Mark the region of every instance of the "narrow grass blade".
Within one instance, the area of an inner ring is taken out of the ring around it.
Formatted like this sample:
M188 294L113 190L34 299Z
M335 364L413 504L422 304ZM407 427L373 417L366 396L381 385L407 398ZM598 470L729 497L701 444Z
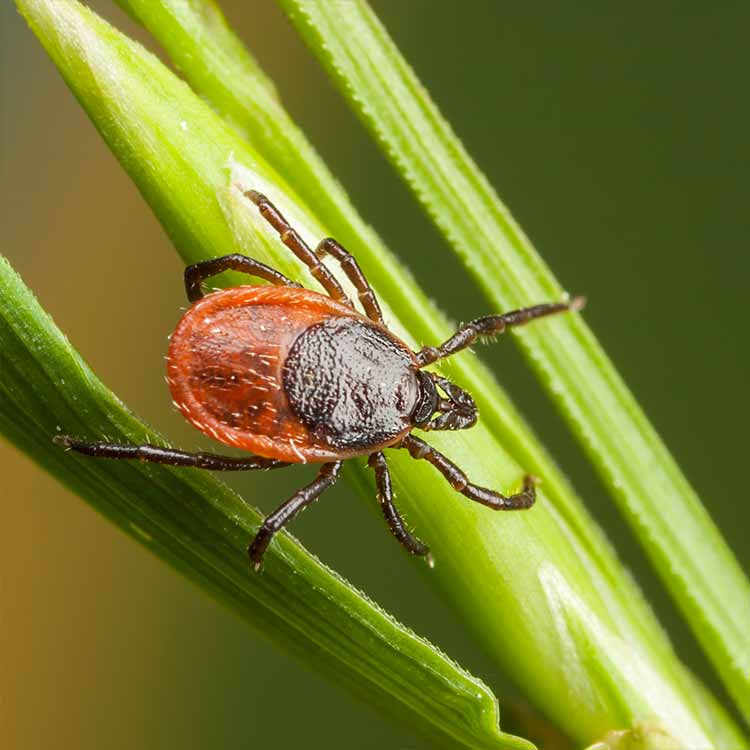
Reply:
M503 665L533 699L573 735L589 742L616 727L628 732L646 717L675 740L696 747L724 747L738 738L729 720L709 701L695 699L697 685L679 665L634 586L612 559L590 520L572 501L561 510L543 492L533 513L500 516L462 501L430 468L393 452L391 460L401 504L432 544L439 565L432 576L499 664ZM267 193L310 243L327 234L320 221L258 153L150 55L73 2L26 0L18 3L103 136L133 178L185 259L194 260L233 251L246 251L300 280L310 281L241 193L251 187ZM509 491L519 484L522 472L492 431L496 420L490 419L467 434L436 437L434 442L466 467L473 480ZM466 382L486 404L500 396L489 379L465 366ZM386 313L395 331L413 342L415 325L396 305L388 304ZM598 638L582 637L579 621L596 628ZM617 644L616 660L600 649ZM643 697L643 683L659 687ZM639 665L638 680L628 670L634 662ZM384 262L371 254L373 265ZM390 287L383 296L391 303ZM363 473L352 475L360 484Z
M744 715L750 718L750 644L747 633L750 620L750 583L704 507L594 336L580 317L570 317L550 330L530 327L515 335L525 354L611 491L696 636ZM497 310L513 309L541 301L561 298L562 288L465 150L364 0L278 0L288 15L485 293Z

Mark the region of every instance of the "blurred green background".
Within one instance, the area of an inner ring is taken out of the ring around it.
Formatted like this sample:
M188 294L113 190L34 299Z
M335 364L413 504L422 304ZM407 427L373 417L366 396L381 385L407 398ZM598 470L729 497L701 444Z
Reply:
M590 297L586 316L747 568L750 510L744 491L748 368L747 338L748 240L747 177L750 106L747 94L749 4L745 2L509 3L498 0L379 0L374 7L460 136L564 284ZM199 748L274 743L275 747L408 748L420 746L369 710L290 660L93 513L5 442L0 444L4 520L0 548L0 734L13 748ZM104 381L141 415L186 449L205 445L172 409L162 373L166 339L183 306L180 263L152 215L100 139L11 4L2 3L2 250ZM363 212L450 315L463 320L490 310L271 1L224 1L225 12L272 77L288 107L321 151ZM295 524L294 531L325 560L392 612L509 697L513 690L473 646L373 513L343 484ZM637 544L509 340L481 350L605 527L667 626L683 659L728 702L698 648L648 569ZM268 511L301 481L299 472L285 475L230 477L246 498ZM111 3L92 5L124 31L146 39Z

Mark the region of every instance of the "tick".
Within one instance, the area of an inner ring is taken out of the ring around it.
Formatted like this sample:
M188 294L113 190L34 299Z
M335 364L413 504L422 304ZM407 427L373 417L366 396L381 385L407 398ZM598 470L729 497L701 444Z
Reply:
M267 198L254 190L244 195L255 204L263 217L278 233L281 240L308 268L327 294L306 289L272 268L245 255L233 254L197 263L185 268L185 288L191 305L171 336L167 362L168 382L175 405L190 423L213 439L254 454L243 458L200 452L193 453L156 446L87 442L65 435L54 438L62 447L97 458L130 459L219 471L275 469L306 462L321 464L316 480L302 488L265 519L247 551L256 570L274 534L336 482L344 460L365 454L375 475L378 499L390 531L411 554L423 556L432 564L429 548L407 529L393 501L393 490L384 448L406 449L413 458L427 460L464 496L494 510L529 509L535 502L534 478L526 476L521 493L508 495L470 483L461 469L411 431L470 429L478 420L473 397L452 382L423 368L471 346L479 337L496 335L540 317L582 308L583 299L544 304L497 315L485 316L463 325L445 343L413 351L385 326L379 303L354 257L332 238L323 239L313 251ZM201 283L229 268L270 282L270 286L240 286L204 294ZM322 260L329 256L339 263L358 294L364 315L356 311L353 303Z

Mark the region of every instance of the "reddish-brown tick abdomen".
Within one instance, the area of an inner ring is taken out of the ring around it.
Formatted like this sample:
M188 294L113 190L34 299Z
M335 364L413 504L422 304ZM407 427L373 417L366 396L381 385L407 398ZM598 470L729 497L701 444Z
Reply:
M343 458L363 452L359 447L335 445L304 423L290 406L284 383L284 368L290 350L301 335L316 325L349 319L388 338L397 347L403 347L405 359L412 354L381 327L364 318L350 308L310 290L268 286L241 286L210 294L196 302L185 314L171 338L168 356L168 382L175 403L187 420L204 433L220 441L258 455L290 462L317 462ZM403 435L411 428L408 422L404 421Z

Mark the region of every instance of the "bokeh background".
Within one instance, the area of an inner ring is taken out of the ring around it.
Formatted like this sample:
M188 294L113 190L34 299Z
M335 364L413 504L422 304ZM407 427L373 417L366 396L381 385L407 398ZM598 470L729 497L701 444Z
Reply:
M567 288L589 295L588 319L747 568L750 510L745 489L748 361L748 95L748 2L512 3L499 0L377 0L373 5L455 128ZM6 443L0 442L0 597L0 743L12 748L200 748L228 746L403 748L420 746L370 710L293 662L108 524ZM2 250L104 381L136 411L186 448L200 441L172 410L162 372L166 338L183 305L180 263L153 216L98 136L10 2L2 4ZM357 206L448 312L460 320L488 311L472 285L271 0L224 0L225 11L278 86L285 103L349 190ZM513 699L512 687L488 664L358 496L342 484L295 525L295 532L320 556L403 620ZM635 541L509 339L481 351L574 482L651 598L685 661L724 697L703 656L649 570ZM248 499L269 511L299 481L298 477L230 477ZM126 32L145 38L110 2L93 6Z

